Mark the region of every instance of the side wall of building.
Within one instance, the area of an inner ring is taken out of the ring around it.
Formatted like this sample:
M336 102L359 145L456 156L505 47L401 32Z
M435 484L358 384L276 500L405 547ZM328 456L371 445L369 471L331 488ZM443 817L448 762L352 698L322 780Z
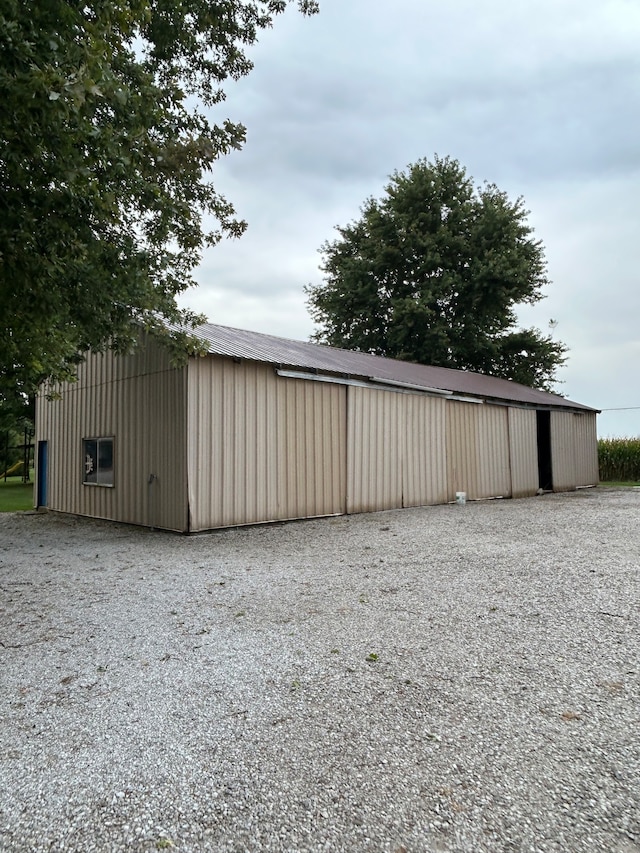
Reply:
M439 504L447 501L446 430L446 405L445 399L423 395L409 394L403 398L405 407L405 464L403 470L403 507L415 506Z
M317 381L278 377L271 366L222 358L208 358L189 363L188 450L190 529L197 530L266 521L368 511L388 508L440 503L446 500L445 407L443 399Z
M597 426L595 413L586 412L574 415L575 448L576 486L583 486L596 485L599 481L599 471L597 441Z
M47 506L52 510L180 531L187 530L186 447L186 370L177 370L170 365L167 352L148 341L144 348L129 356L115 356L111 353L89 354L85 363L79 366L77 383L66 383L57 389L60 399L47 400L45 390L38 396L36 418L36 441L47 442ZM84 484L83 440L113 438L113 486ZM44 472L35 471L37 480Z
M48 507L61 511L181 531L195 531L251 523L444 503L463 490L469 499L534 495L539 488L537 414L534 409L452 400L439 395L279 376L272 365L220 357L192 358L184 369L173 369L164 351L151 342L131 356L90 355L79 371L79 382L61 388L61 399L49 401L41 394L37 407L37 441L47 443ZM598 482L595 414L553 410L547 417L554 490L561 491ZM114 486L90 485L83 482L83 439L113 438L114 452Z
M351 385L348 390L347 451L347 511L351 513L441 503L446 501L446 461L445 402L442 398L408 392L371 389Z
M553 487L554 491L567 491L583 486L596 485L599 479L597 449L596 420L595 413L588 412L582 413L551 411L551 436Z
M493 497L511 497L511 480L508 407L448 400L446 404L447 424L447 500L454 500L457 492L465 492L469 500Z
M538 462L537 429L536 411L531 409L524 409L509 407L508 412L509 438L509 457L511 473L511 497L516 498L535 495L538 491L540 482Z
M218 357L191 361L189 368L188 461L190 529L197 530L274 520L360 512L443 503L454 500L457 491L466 491L468 500L535 495L539 487L537 421L536 410L480 402L474 403L400 389L387 389L277 376L273 366ZM574 488L591 478L595 460L595 416L561 412L552 422L552 454L559 471L558 488Z
M345 513L346 507L346 386L278 377L272 366L223 358L190 359L188 377L188 453L190 524L191 530L203 530L232 525Z

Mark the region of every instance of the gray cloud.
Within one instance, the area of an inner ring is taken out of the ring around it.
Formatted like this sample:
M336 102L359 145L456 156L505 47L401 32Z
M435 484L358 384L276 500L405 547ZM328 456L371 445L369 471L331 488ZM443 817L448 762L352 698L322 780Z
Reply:
M303 284L319 280L317 249L335 227L356 217L365 197L381 195L388 173L435 153L457 157L479 183L489 179L514 196L524 195L536 233L545 243L552 283L546 301L521 313L523 321L546 329L550 316L559 321L556 335L571 347L571 358L563 373L562 393L595 406L640 405L635 376L640 344L640 307L637 191L639 182L640 8L630 0L524 0L520 2L453 0L436 8L419 0L323 0L320 17L306 20L289 11L254 51L254 74L230 88L221 115L244 121L249 131L246 149L218 164L215 184L233 201L250 226L246 237L206 253L199 272L200 287L185 298L214 321L305 339L313 329L304 305ZM628 415L602 415L601 431L640 432L639 411L631 429Z

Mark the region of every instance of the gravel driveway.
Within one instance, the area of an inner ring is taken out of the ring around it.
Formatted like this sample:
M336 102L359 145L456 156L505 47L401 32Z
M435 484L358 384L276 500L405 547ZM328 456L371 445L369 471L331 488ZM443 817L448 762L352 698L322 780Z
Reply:
M0 850L7 851L383 851L398 853L517 851L636 853L640 852L640 491L598 489L531 499L424 508L223 531L190 538L50 514L0 515Z

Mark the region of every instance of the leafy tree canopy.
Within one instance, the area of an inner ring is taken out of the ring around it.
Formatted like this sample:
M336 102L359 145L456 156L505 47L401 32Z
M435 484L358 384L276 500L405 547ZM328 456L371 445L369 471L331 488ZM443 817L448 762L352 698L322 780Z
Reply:
M184 325L197 318L177 308L176 295L193 284L192 274L204 247L245 230L229 202L216 192L209 175L218 157L243 145L245 127L229 120L210 121L204 110L220 115L224 81L245 76L252 66L244 51L286 6L287 0L13 0L0 0L0 367L0 405L32 392L44 378L70 378L84 349L129 348L135 332L132 322L166 335L163 319ZM297 0L302 13L316 12L315 0ZM214 217L214 231L206 230L203 217Z
M322 245L324 283L306 288L311 316L320 328L314 336L317 342L421 363L482 372L548 390L555 379L555 371L564 361L565 346L533 328L517 329L516 305L537 303L543 297L541 290L548 282L542 241L535 239L522 198L512 201L492 183L476 188L463 167L453 159L436 157L432 163L424 159L391 176L383 198L366 200L359 219L337 230L339 237Z

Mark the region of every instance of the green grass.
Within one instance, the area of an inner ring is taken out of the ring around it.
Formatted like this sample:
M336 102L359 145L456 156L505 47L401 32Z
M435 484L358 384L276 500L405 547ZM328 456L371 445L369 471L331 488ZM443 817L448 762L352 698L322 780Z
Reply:
M631 488L640 487L640 481L603 481L605 482L600 482L599 487L616 487Z
M24 484L21 477L8 477L6 481L0 479L0 512L12 512L33 509L33 483Z

